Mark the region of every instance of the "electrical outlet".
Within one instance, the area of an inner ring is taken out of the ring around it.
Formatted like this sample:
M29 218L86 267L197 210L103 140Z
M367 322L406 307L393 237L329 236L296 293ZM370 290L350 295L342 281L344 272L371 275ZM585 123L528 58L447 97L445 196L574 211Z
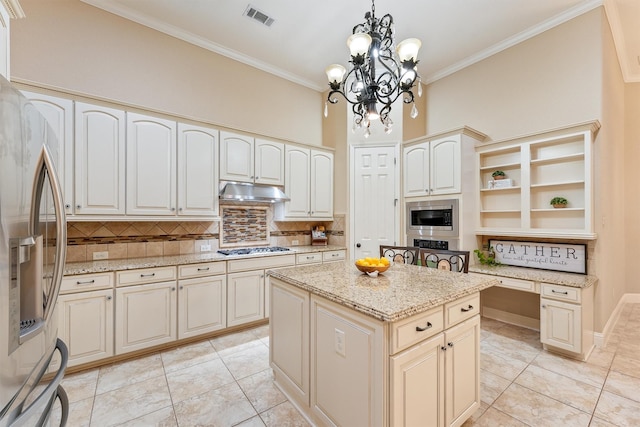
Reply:
M295 246L299 245L299 240L292 240L292 245Z
M104 251L100 252L93 252L93 260L101 260L108 259L108 251Z
M204 244L200 246L200 251L203 252L211 251L211 245L209 244Z
M344 357L346 357L345 350L345 333L339 329L335 328L335 352Z

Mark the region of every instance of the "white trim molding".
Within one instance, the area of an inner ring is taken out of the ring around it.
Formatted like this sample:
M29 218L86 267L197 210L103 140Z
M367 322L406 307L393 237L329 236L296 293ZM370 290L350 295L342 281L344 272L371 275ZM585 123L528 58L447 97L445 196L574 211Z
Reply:
M620 299L605 325L602 332L594 332L594 343L596 347L601 348L605 346L616 324L619 319L625 304L629 304L640 303L640 294L636 293L629 293L623 295Z

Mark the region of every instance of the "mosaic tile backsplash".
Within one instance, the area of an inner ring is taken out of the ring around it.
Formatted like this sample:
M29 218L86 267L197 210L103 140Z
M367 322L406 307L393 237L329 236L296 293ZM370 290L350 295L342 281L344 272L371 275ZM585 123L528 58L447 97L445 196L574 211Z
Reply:
M67 224L67 262L83 262L93 260L95 252L108 252L108 259L136 258L143 257L197 253L205 251L210 247L210 251L217 251L220 246L221 227L225 226L226 222L202 221L168 221L128 222L124 221L102 222L75 222L71 216ZM281 246L306 245L311 244L311 229L317 225L324 225L327 230L328 244L345 246L344 221L344 215L336 215L333 222L273 222L272 208L270 206L266 212L268 238L260 244ZM244 237L246 246L260 246L252 234L254 230L249 226ZM231 229L231 233L240 239L240 234ZM246 226L239 222L241 228Z
M256 245L264 245L269 244L268 207L262 207L222 206L221 209L222 226L220 236L220 247Z

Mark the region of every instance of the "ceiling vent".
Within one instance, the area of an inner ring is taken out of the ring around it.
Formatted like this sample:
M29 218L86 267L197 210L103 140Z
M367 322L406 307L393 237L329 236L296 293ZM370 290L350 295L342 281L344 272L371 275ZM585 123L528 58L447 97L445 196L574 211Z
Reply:
M249 4L245 10L243 15L248 17L268 27L269 27L274 23L274 19L270 17L265 13L256 9Z

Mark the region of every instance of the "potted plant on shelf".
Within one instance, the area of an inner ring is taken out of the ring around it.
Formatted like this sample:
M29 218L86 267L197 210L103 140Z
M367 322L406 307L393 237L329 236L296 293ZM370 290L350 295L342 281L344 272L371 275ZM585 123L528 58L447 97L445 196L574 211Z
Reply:
M500 180L505 178L506 176L506 175L503 171L499 170L497 170L492 173L493 180Z
M551 199L550 204L555 208L564 208L567 206L568 202L566 198L562 197L555 197Z

